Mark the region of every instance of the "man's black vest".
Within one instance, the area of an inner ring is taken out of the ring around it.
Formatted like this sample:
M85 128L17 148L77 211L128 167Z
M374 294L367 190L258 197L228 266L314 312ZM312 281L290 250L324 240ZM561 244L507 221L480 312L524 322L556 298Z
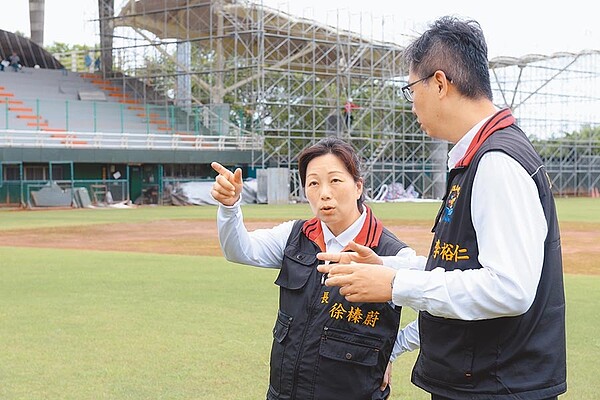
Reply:
M530 309L522 315L477 321L467 321L436 317L426 312L419 312L421 349L412 374L412 382L429 392L454 399L548 399L566 391L565 306L560 238L556 212L549 179L541 160L523 132L513 124L494 132L475 150L469 163L450 172L447 191L434 228L435 235L425 270L441 267L448 271L483 268L478 262L477 238L471 218L471 195L474 178L481 157L488 151L502 151L519 162L535 182L547 222L548 232L544 245L544 263L535 299Z
M389 394L389 388L382 392L379 388L397 335L400 318L400 308L387 303L353 303L346 301L337 288L324 286L323 275L315 269L319 263L316 254L322 251L316 243L308 238L302 228L305 221L297 221L288 240L280 273L275 283L280 286L280 299L278 315L273 331L274 338L271 354L270 371L270 383L267 395L267 400L368 400L385 399ZM406 246L384 227L377 245L371 248L379 255L395 255Z

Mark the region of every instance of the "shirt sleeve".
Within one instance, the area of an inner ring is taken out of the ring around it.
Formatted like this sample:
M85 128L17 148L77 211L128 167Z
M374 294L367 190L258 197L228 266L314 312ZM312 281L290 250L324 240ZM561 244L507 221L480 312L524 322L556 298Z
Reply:
M420 340L418 326L418 320L414 320L405 326L403 329L399 330L390 358L390 362L394 362L397 357L406 352L409 352L418 349L420 346Z
M249 233L244 224L240 203L230 206L218 205L217 223L220 245L225 258L229 261L253 266L269 268L280 268L282 263L284 250L289 236L293 227L294 221L288 221L269 229L257 229Z
M405 247L399 251L397 255L393 256L380 256L384 266L396 269L407 269L424 270L426 263L427 258L423 256L417 256L415 250L409 247Z
M533 302L541 274L544 255L544 242L547 235L546 221L535 182L518 162L502 152L490 152L482 157L474 180L471 202L471 212L479 250L478 259L483 268L448 271L438 267L429 272L404 269L398 271L394 281L393 302L398 305L411 307L416 310L425 310L436 316L466 320L476 320L519 315L527 311Z

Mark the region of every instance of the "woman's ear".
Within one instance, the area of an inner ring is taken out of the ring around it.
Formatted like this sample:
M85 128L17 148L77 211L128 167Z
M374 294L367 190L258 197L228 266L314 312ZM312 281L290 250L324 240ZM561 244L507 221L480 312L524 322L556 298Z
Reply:
M358 194L357 200L360 198L363 192L363 179L361 178L356 182L357 190L357 196Z

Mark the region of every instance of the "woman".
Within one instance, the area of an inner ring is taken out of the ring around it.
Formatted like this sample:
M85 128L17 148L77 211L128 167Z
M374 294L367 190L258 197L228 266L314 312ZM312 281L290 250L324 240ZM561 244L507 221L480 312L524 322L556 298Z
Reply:
M309 220L288 221L270 229L261 229L250 232L245 229L239 204L243 183L240 168L233 173L214 161L211 165L218 173L211 194L220 203L217 219L221 246L227 260L238 263L269 268L279 268L280 272L275 282L280 288L279 310L274 328L270 367L270 383L266 398L270 400L280 399L361 400L386 399L390 392L388 363L399 327L400 309L389 303L349 303L337 290L323 285L325 276L317 271L317 252L342 252L351 241L369 247L379 255L414 255L414 251L401 242L376 219L369 208L364 205L363 182L359 172L359 159L350 145L337 138L327 138L304 150L298 157L300 178L314 217Z

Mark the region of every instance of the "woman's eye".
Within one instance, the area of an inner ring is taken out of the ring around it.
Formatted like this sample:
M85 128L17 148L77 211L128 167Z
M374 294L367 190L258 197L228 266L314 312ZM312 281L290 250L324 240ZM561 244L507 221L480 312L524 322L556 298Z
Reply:
M316 186L317 184L317 182L312 181L314 182L309 182L307 186Z

